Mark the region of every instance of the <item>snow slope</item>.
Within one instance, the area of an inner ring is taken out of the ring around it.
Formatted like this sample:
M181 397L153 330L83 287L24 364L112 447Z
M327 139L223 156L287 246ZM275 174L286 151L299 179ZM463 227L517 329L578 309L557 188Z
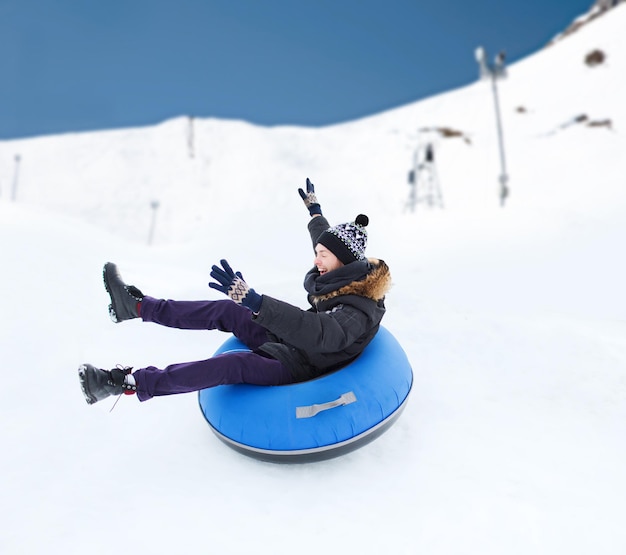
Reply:
M264 128L237 121L175 119L153 127L0 142L1 353L6 366L1 390L0 553L312 553L327 552L459 554L622 554L626 549L624 525L626 403L625 188L626 108L623 101L626 70L626 8L621 5L565 39L510 67L508 80L499 82L511 192L505 208L498 205L498 155L490 85L482 82L351 123L321 128ZM403 344L415 371L412 399L397 424L374 443L342 458L310 465L280 466L248 459L223 446L205 425L194 394L138 403L133 397L87 407L79 389L75 368L84 361L104 366L163 364L209 356L225 338L220 334L163 329L135 321L112 325L99 273L105 260L117 261L125 278L151 295L175 298L220 298L206 286L210 265L225 256L255 289L304 307L301 279L313 260L305 228L308 218L296 190L308 175L315 182L325 214L335 223L364 212L371 217L369 254L385 258L395 276L384 323ZM406 177L418 141L433 140L446 209L405 210L409 192ZM592 69L583 63L586 54L597 47L607 52L607 63ZM446 127L457 130L469 139L447 138L417 130ZM17 153L20 157L16 202L9 202ZM147 245L152 214L157 215L153 245ZM610 118L612 127L586 125Z

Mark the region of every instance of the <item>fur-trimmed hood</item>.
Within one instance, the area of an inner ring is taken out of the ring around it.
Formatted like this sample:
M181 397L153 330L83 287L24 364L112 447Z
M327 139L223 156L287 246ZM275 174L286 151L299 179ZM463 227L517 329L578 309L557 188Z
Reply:
M310 270L305 279L305 288L309 294L309 299L312 304L316 305L321 302L340 296L349 295L354 295L367 298L377 302L383 299L391 286L391 276L389 268L382 259L370 258L364 261L354 262L321 276L316 269Z

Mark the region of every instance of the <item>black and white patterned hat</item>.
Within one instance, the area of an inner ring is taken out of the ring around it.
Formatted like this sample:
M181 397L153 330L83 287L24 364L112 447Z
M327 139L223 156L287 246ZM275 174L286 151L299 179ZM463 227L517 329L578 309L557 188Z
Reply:
M323 245L327 248L344 264L365 259L364 253L367 243L367 232L365 228L369 222L369 218L365 215L361 214L356 217L354 222L336 225L329 228L320 235L317 242Z

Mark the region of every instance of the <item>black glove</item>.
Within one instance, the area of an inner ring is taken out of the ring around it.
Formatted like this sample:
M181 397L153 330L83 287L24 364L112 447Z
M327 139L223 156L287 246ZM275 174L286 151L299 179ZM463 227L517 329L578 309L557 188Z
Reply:
M211 277L220 283L209 282L210 287L228 295L235 302L248 308L255 313L259 312L262 302L262 296L258 294L246 284L240 272L234 272L226 260L222 259L220 263L224 269L217 266L212 266Z
M301 187L298 191L303 201L311 216L317 214L322 215L321 207L317 200L315 193L314 186L312 182L307 177L306 181L306 185L307 189L306 194Z

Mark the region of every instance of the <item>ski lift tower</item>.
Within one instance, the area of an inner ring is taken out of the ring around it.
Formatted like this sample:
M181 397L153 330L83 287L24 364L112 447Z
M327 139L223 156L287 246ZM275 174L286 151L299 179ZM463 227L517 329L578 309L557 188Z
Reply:
M493 65L488 63L485 49L479 46L474 53L479 66L481 79L490 79L492 84L492 89L496 116L497 130L499 143L501 172L499 179L500 187L500 204L504 206L505 201L509 194L508 179L506 168L503 134L500 112L497 84L498 79L506 78L505 59L505 53L502 51L495 57Z
M438 207L443 208L443 200L435 163L435 149L433 141L427 140L425 142L420 141L414 153L413 160L413 166L409 173L408 180L411 189L407 205L413 212L417 203L423 203L430 207Z

